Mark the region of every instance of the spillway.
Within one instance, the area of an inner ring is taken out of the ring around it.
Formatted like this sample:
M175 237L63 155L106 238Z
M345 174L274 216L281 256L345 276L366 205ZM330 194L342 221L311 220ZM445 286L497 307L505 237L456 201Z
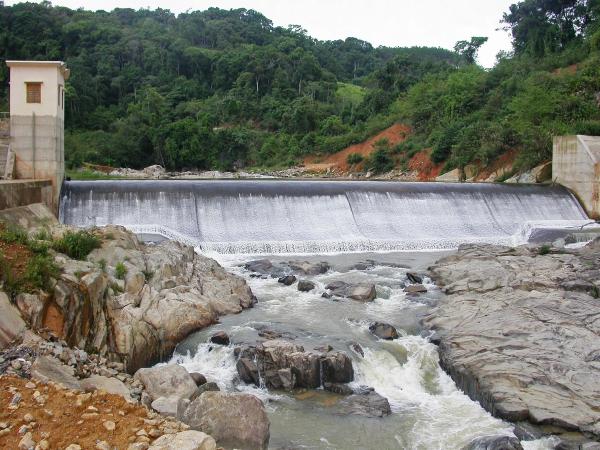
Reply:
M429 250L454 248L463 243L484 242L513 245L525 242L532 229L574 227L580 226L590 221L577 200L564 188L557 186L527 186L492 184L424 183L279 180L159 180L109 181L72 181L64 183L59 214L64 223L81 227L111 224L123 225L138 233L156 233L181 240L207 251L227 253L314 253L395 250Z

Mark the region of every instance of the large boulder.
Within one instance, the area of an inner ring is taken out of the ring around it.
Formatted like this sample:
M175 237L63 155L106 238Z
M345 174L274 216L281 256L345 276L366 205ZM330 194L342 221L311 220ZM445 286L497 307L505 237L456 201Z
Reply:
M376 289L374 284L370 283L364 283L352 284L341 281L335 281L328 284L325 288L331 291L331 294L340 297L344 297L359 301L370 302L376 298Z
M191 403L183 415L182 420L193 429L209 434L214 438L220 446L248 449L264 449L268 448L270 424L264 406L260 400L254 396L247 394L216 392L205 392Z
M316 285L311 281L302 279L298 281L297 290L303 292L308 292L314 289L315 289Z
M388 400L375 392L370 390L364 393L354 394L347 397L338 404L339 408L339 414L356 415L368 417L383 417L391 414L391 409Z
M144 385L146 391L153 401L161 397L172 397L185 398L189 399L197 394L198 388L194 380L183 366L175 364L171 364L148 368L139 369L133 377Z
M11 304L9 298L4 292L0 292L0 350L1 350L9 346L12 342L20 337L26 329L26 325L20 314L16 307Z
M80 390L81 386L79 381L74 375L74 369L61 363L58 359L50 356L38 356L32 365L31 370L31 375L33 379L44 383L53 382L61 385L69 389L76 390Z
M463 448L463 450L524 450L519 440L513 436L500 436L486 436L473 439L468 445Z
M305 275L317 275L325 273L329 270L329 264L325 262L319 262L297 261L291 261L287 264L293 272Z
M317 388L324 382L346 383L354 380L354 374L351 360L344 352L306 352L302 346L282 339L274 339L261 343L254 347L250 346L236 349L238 360L236 366L239 375L243 382L259 385L262 380L269 389L284 389L288 390L296 387L311 388Z
M212 437L202 432L193 430L189 430L173 434L167 434L160 437L154 441L148 450L216 450L216 442Z

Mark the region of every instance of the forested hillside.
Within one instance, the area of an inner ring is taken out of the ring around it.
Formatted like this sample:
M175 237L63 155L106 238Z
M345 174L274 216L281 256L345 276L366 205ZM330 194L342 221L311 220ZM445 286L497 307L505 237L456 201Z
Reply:
M66 153L70 166L86 162L137 167L158 163L172 169L193 168L229 169L236 165L290 165L307 153L335 151L362 139L394 122L388 108L397 95L428 73L449 72L461 64L461 57L443 49L415 48L404 49L374 48L368 43L351 38L342 41L324 42L313 39L299 26L274 27L270 20L255 11L242 9L227 11L214 8L176 15L166 10L145 10L117 9L111 12L75 10L43 4L24 3L0 9L0 54L3 59L64 59L73 72L67 90L67 128ZM2 97L6 104L7 70L3 63L0 70ZM380 71L389 61L392 71Z
M0 59L64 59L73 71L66 90L67 104L66 156L69 166L76 167L84 162L133 167L160 164L170 169L229 169L247 166L288 166L300 162L306 155L332 153L371 136L397 121L408 124L414 131L405 143L392 147L382 143L368 165L380 171L402 163L419 149L432 148L431 158L453 169L475 161L484 165L508 149L519 150L519 163L523 168L550 157L552 135L572 132L600 134L600 53L599 0L529 0L513 5L502 21L513 36L514 52L500 55L496 67L488 71L476 65L477 49L486 42L481 36L457 43L454 51L432 48L378 48L354 38L336 41L320 41L308 36L301 26L278 27L258 12L246 9L193 11L176 16L167 10L117 9L111 12L75 10L44 4L23 3L0 9ZM7 109L7 70L4 64L0 64L0 110Z

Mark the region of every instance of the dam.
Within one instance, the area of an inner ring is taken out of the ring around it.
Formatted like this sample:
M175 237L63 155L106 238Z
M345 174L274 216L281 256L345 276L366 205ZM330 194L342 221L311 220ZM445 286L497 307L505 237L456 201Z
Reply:
M112 224L122 225L138 233L153 233L180 240L206 251L221 253L313 253L436 250L456 248L459 244L479 242L512 245L524 244L536 230L581 227L590 222L584 210L569 191L559 186L483 184L370 182L335 181L225 180L213 181L189 180L111 181L65 181L60 202L60 220L66 224L84 227Z

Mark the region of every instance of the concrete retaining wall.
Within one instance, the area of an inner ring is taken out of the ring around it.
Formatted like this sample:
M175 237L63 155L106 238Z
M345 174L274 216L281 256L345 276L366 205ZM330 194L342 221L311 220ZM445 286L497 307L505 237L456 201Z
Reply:
M4 181L0 181L0 210L19 207L37 203L42 203L48 207L52 211L54 211L53 200L53 183L49 180L8 180Z
M53 196L50 208L57 213L60 190L64 177L64 143L63 122L61 118L52 116L11 116L10 120L11 138L11 149L16 154L15 165L16 178L21 179L50 180L52 187Z
M576 135L554 137L553 148L552 177L554 181L570 189L579 198L590 217L596 219L600 218L600 137Z

